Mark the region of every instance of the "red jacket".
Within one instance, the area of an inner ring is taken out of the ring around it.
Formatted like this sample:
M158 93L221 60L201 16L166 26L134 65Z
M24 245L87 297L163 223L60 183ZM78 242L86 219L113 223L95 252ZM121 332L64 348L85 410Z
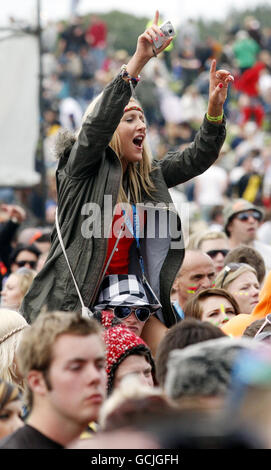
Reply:
M254 97L258 96L258 83L260 75L261 70L262 70L267 66L262 62L257 62L254 66L248 69L239 77L235 77L234 87L238 90L250 96Z

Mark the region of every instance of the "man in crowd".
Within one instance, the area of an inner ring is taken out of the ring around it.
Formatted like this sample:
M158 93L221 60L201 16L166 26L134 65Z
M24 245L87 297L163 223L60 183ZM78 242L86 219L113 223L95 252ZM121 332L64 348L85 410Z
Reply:
M193 242L193 249L199 249L210 256L213 259L216 272L216 275L224 266L224 261L226 256L229 252L230 248L229 245L229 241L227 237L224 232L218 231L213 231L209 230L204 232L197 236Z
M173 287L176 293L176 299L173 304L178 321L179 320L185 317L183 311L185 304L189 298L197 292L212 287L215 279L215 267L212 258L208 255L199 250L186 250L184 260L180 270L177 276Z
M106 394L105 348L102 336L102 329L96 320L83 318L79 314L63 312L41 313L29 329L27 328L19 346L17 357L18 366L21 373L27 380L26 402L29 412L25 425L1 441L0 448L5 449L56 449L65 447L73 440L79 437L90 422L98 420L98 414Z
M224 229L229 239L230 249L232 249L242 244L251 246L260 252L265 261L267 271L271 270L271 247L257 240L257 230L263 217L261 209L244 199L237 199L226 206L224 213Z

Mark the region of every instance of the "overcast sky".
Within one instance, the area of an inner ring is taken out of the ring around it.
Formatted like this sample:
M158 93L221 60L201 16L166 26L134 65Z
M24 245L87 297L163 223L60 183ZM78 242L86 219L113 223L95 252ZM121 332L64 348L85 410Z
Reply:
M170 19L174 25L178 25L184 20L190 17L197 19L200 16L206 19L224 19L231 7L238 9L253 7L257 5L267 4L271 5L271 0L165 0L100 0L99 2L91 0L79 0L79 4L78 13L99 12L106 12L115 9L141 16L148 16L152 17L155 9L159 10L165 19ZM35 22L37 0L10 0L1 2L0 15L0 26L7 26L9 16L13 16L17 18L24 19L33 23ZM68 17L72 0L41 0L43 18L48 19L60 19Z

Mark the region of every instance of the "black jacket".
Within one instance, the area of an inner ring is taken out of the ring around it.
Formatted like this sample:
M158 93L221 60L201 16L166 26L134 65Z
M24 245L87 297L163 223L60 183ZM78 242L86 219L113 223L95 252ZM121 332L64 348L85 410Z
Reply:
M102 270L107 252L107 238L102 236L83 237L82 230L88 214L88 203L96 203L98 210L96 218L100 217L101 226L105 228L105 234L109 231L112 219L104 216L106 215L104 194L112 199L112 207L116 205L122 174L122 169L119 159L108 145L114 132L118 125L131 95L130 86L118 75L112 82L107 85L93 113L88 116L76 141L71 149L64 151L61 156L56 174L58 197L59 223L68 258L86 306L91 307L95 301L101 281ZM156 188L151 198L142 192L142 201L152 212L155 204L159 203L161 211L167 211L167 219L169 223L174 212L172 200L168 189L203 173L217 158L226 136L225 119L221 125L212 124L205 119L193 143L183 151L169 152L164 159L153 162L152 180ZM32 322L45 305L48 310L81 311L81 305L54 227L52 235L52 244L48 259L43 268L35 278L31 287L24 299L21 310L27 321ZM183 260L184 250L182 240L173 246L169 237L162 239L142 239L142 249L147 277L153 289L160 298L163 310L159 317L168 327L177 321L170 303L170 289ZM138 261L135 255L135 249L132 245L130 273L140 273ZM179 228L181 223L176 215Z

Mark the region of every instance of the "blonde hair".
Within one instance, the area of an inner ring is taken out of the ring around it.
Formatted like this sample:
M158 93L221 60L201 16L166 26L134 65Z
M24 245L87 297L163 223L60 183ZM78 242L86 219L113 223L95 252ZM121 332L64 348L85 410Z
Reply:
M0 310L0 375L2 379L19 386L22 391L24 388L24 383L18 376L16 370L15 355L21 340L23 330L29 326L28 324L22 315L14 310L2 308Z
M25 267L20 268L11 274L15 275L18 278L19 282L19 287L22 294L24 297L31 285L33 280L35 277L37 273L36 271Z
M152 153L147 141L144 138L143 147L143 152L141 161L137 164L131 163L129 162L127 166L127 170L129 178L129 189L132 201L136 203L141 201L141 188L151 197L150 193L156 189L150 177L150 173L152 169ZM121 142L118 134L118 130L116 129L109 144L110 147L115 153L121 162L122 156ZM92 114L96 105L99 101L102 95L102 92L90 103L85 112L83 118L82 123L84 123L88 115ZM128 202L128 200L121 181L121 185L117 202ZM132 96L130 102L139 104ZM81 126L76 135L76 139L79 136L82 126Z
M251 266L245 263L229 263L220 271L215 280L215 287L220 288L227 290L228 286L232 282L242 274L246 272L252 272L256 277L257 279L257 273L255 269Z
M5 303L5 307L10 308L15 310L19 310L24 297L29 289L35 276L36 276L37 272L31 269L25 267L23 267L14 272L13 272L8 276L7 281L12 277L16 277L18 285L19 293L17 297L17 301L12 304Z
M190 236L189 240L188 249L200 249L200 247L203 241L208 240L212 240L223 239L228 240L228 238L224 232L214 231L210 231L206 230L208 231L197 233L199 232L197 232Z

